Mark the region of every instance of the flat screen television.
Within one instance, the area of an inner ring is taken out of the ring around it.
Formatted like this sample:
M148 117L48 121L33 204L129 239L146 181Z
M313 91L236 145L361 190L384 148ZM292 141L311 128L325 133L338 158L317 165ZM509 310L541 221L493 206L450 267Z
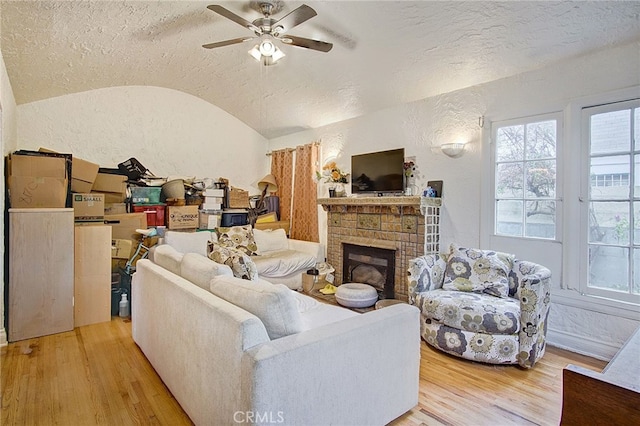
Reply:
M380 194L385 193L403 193L405 184L404 179L404 148L354 155L351 158L351 169L352 193L357 194L376 193Z

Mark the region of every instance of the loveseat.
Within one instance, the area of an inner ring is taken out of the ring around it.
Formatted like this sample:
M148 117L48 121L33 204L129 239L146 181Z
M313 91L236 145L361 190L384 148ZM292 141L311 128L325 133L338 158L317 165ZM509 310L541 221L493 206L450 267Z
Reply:
M452 244L449 253L424 255L409 261L408 280L409 302L421 310L421 336L428 344L447 353L467 359L494 364L517 364L525 368L532 368L545 353L547 320L550 302L550 282L551 274L548 268L532 262L516 259L514 255L488 250L482 250L462 247Z
M415 307L402 304L361 314L337 306L321 303L282 284L273 284L261 279L250 281L234 277L228 267L215 263L201 254L191 252L181 253L168 244L157 246L153 258L138 261L132 281L132 332L134 340L192 421L198 425L260 424L275 423L289 425L368 425L385 424L417 405L420 355L419 312Z
M324 261L324 247L318 243L291 239L287 238L285 231L281 229L265 231L247 227L230 227L224 235L234 241L234 245L242 247L249 246L253 255L249 256L259 277L269 282L284 284L295 290L302 290L302 274L319 263ZM218 242L218 233L209 231L189 232L167 231L162 242L171 246L181 253L197 253L207 257L208 242ZM232 274L231 269L223 265L226 274Z

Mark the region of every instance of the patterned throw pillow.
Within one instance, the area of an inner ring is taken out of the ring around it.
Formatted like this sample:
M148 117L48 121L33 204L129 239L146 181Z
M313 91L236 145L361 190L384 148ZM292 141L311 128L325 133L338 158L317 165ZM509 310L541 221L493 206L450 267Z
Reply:
M221 227L217 228L218 242L222 246L239 250L250 256L255 255L258 249L254 237L251 225L243 225L245 226Z
M493 251L460 247L452 243L445 271L443 289L448 290L486 293L494 296L507 298L509 290L509 273L513 265L514 255Z
M235 277L248 280L258 280L258 274L256 266L252 259L244 253L238 250L220 245L209 241L208 246L208 258L217 263L224 264L230 267Z

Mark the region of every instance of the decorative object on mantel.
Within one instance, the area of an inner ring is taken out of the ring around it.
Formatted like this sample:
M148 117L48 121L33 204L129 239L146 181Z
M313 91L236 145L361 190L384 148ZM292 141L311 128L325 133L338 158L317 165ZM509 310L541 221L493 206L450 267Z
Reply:
M415 163L412 159L408 159L404 162L403 166L405 177L405 195L409 196L414 195L418 195L413 192L418 192L415 183L415 174L416 168Z
M427 187L423 193L422 195L425 197L440 197L441 199L443 192L443 183L442 179L437 181L428 181L427 183ZM431 188L431 192L428 192L429 188Z
M344 197L346 194L344 184L348 182L347 177L348 179L349 173L343 172L336 164L334 160L325 164L322 168L322 173L316 171L316 176L318 180L323 180L329 184L329 194L330 198L337 197Z

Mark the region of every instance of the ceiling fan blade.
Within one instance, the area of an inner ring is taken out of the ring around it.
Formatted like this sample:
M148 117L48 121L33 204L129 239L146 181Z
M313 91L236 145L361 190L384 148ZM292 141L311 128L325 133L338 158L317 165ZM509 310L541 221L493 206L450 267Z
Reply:
M208 49L209 49L226 46L240 43L254 39L256 37L243 37L241 38L237 38L223 41L206 44L201 47Z
M244 27L249 29L255 32L261 32L261 30L252 23L245 19L239 16L225 8L219 5L210 5L206 7L224 17L233 21Z
M280 40L284 43L300 47L307 48L323 52L328 52L332 49L333 45L332 43L294 36L288 35L284 35Z
M300 24L317 15L316 11L307 5L303 4L282 18L272 25L273 28L281 27L282 29L276 32L281 34L287 32L292 28Z

